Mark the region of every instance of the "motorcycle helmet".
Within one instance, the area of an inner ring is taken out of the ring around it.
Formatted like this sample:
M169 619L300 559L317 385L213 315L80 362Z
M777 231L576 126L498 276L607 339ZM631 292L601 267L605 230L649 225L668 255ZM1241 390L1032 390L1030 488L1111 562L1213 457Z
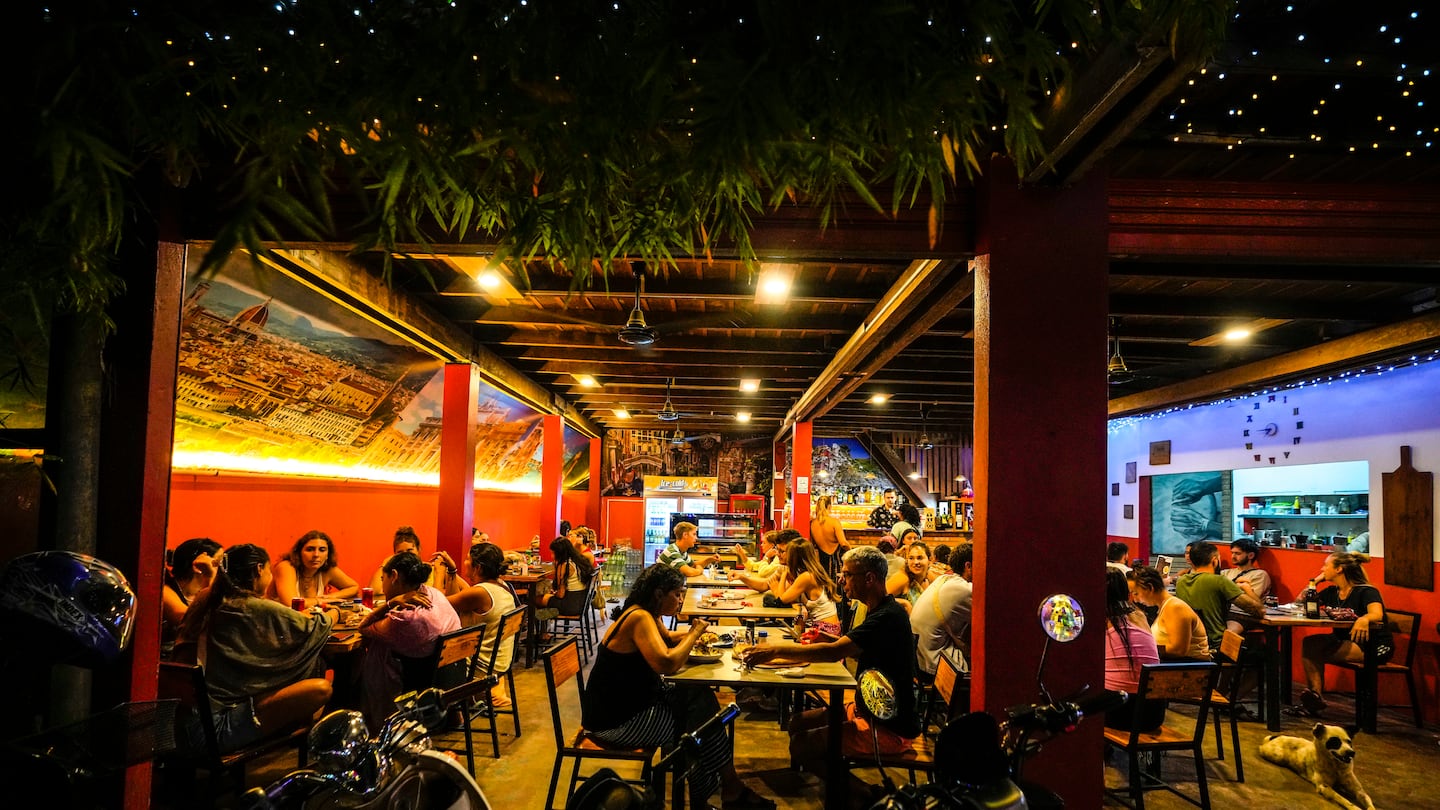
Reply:
M127 647L132 637L136 608L136 597L126 577L112 565L89 555L67 551L43 551L26 554L9 561L0 572L0 625L18 649L46 650L53 661L95 666L114 659Z

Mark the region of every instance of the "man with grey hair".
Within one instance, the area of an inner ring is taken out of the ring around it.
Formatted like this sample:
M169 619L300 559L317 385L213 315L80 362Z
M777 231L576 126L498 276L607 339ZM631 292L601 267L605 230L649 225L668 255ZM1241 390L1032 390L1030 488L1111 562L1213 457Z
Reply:
M831 662L853 657L858 659L857 673L870 669L878 670L896 686L897 715L890 721L873 721L857 716L854 704L847 705L847 719L842 728L842 747L846 756L873 756L877 744L881 753L897 754L911 748L911 740L922 731L916 710L913 688L915 665L909 620L906 611L885 589L889 565L884 555L873 546L861 545L846 552L842 560L842 577L847 595L860 600L868 608L865 620L835 641L804 645L784 643L748 648L743 658L748 666L778 658L803 661ZM826 709L813 709L790 722L792 764L822 775L827 728ZM877 723L876 740L872 742L871 723ZM824 782L838 785L831 774Z
M657 562L677 569L688 578L701 575L705 566L718 562L720 559L718 555L713 554L699 560L693 560L688 551L698 542L698 528L694 523L680 522L675 525L672 531L674 540L661 554Z

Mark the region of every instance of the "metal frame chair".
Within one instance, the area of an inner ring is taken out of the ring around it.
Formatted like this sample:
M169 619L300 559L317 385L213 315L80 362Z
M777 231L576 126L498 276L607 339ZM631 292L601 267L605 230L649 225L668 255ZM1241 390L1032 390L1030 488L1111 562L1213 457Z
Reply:
M565 795L569 796L581 778L580 769L582 760L603 760L641 763L642 773L636 784L650 785L653 771L652 763L660 746L631 749L609 748L590 738L582 727L577 727L573 733L566 732L559 701L559 687L571 679L575 680L577 697L583 699L584 677L577 648L579 639L572 635L543 651L541 657L545 668L553 729L555 737L556 753L544 806L546 810L553 810L553 803L564 760L568 758L574 761Z
M1404 642L1404 663L1396 663L1394 659L1387 663L1374 665L1375 694L1367 694L1364 688L1365 669L1370 664L1326 662L1327 666L1341 667L1354 673L1356 685L1355 698L1358 716L1364 711L1363 718L1370 721L1357 723L1367 730L1373 729L1376 711L1383 706L1379 704L1378 681L1380 675L1404 675L1408 688L1416 728L1423 728L1423 714L1413 667L1422 615L1415 612L1386 608L1385 613L1397 646ZM1397 657L1402 650L1396 649Z
M1217 689L1211 693L1211 709L1222 708L1228 714L1236 771L1236 782L1244 782L1243 760L1236 709L1244 669L1240 661L1243 644L1243 637L1227 629L1224 633L1219 653L1226 663L1220 664L1222 673L1230 673L1228 688L1224 691ZM1215 727L1215 739L1218 759L1224 761L1225 754L1221 711L1212 711Z
M473 664L470 679L477 686L472 690L467 690L469 699L461 708L465 721L465 732L468 736L473 730L491 735L493 756L498 759L500 755L498 724L500 715L512 715L515 738L521 737L521 725L518 711L519 703L514 684L514 671L518 649L517 637L526 620L526 606L519 606L503 614L497 626L499 636L492 648L489 661L482 664L477 658ZM504 678L513 701L508 708L496 708L491 699L491 692ZM501 646L508 643L514 645L510 665L504 672L497 672L495 666ZM480 718L490 720L487 728L474 728L473 723Z
M402 693L436 687L446 689L446 702L462 708L480 690L473 679L474 664L486 627L482 624L453 631L437 638L434 653L422 658L395 656L402 666ZM467 765L473 774L474 768L473 738L468 722L463 727Z
M1120 749L1128 755L1130 783L1127 790L1107 789L1106 793L1126 804L1126 793L1137 810L1144 810L1144 792L1162 788L1206 810L1210 807L1202 744L1219 667L1211 662L1178 662L1172 663L1148 664L1142 667L1137 693L1133 697L1137 722L1143 709L1143 701L1151 698L1197 704L1198 711L1193 729L1188 735L1165 725L1152 732L1105 728L1104 735L1108 745ZM1159 779L1158 760L1153 774L1141 769L1140 753L1152 752L1159 755L1172 750L1189 750L1193 756L1200 796L1198 801Z
M593 599L598 590L599 577L597 573L586 586L583 605L577 614L560 614L548 620L552 636L562 635L573 637L584 642L580 649L583 659L588 663L592 647L598 643L593 618Z

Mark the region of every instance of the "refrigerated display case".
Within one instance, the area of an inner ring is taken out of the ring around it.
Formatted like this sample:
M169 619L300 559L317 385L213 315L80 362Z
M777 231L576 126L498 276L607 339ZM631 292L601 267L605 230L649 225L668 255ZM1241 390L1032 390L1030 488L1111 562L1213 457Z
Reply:
M645 519L643 560L646 565L653 563L671 540L671 528L670 515L679 512L691 514L709 514L715 512L715 495L718 485L718 477L657 476L644 476L644 513Z
M754 517L757 531L762 531L766 528L764 523L766 496L762 495L755 495L733 494L730 499L728 512L749 514Z
M698 541L695 548L704 554L727 549L737 544L753 547L757 539L756 517L748 513L692 513L676 512L669 516L671 529L681 521L696 524Z

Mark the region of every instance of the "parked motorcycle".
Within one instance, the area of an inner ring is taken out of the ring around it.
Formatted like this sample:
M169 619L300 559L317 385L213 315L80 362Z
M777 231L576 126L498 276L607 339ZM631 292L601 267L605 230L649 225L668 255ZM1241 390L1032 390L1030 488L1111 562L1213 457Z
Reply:
M432 749L429 731L444 721L448 707L445 694L436 688L409 694L396 698L397 709L373 740L370 736L360 712L345 710L331 712L314 725L309 736L309 750L314 767L293 771L265 788L254 788L242 796L241 806L250 810L317 810L321 808L345 808L353 810L422 810L430 807L451 810L489 810L490 806L472 775L455 759Z
M931 783L896 788L881 764L876 740L877 759L885 794L872 805L872 810L919 810L923 808L963 808L967 810L1015 810L1064 807L1063 799L1048 788L1022 780L1023 762L1038 753L1046 740L1075 729L1085 718L1122 705L1127 696L1122 692L1082 689L1079 694L1058 700L1052 698L1042 678L1051 640L1066 643L1078 637L1084 625L1084 613L1079 603L1066 594L1054 594L1041 603L1038 614L1047 638L1037 675L1041 701L1007 709L1002 723L988 712L973 712L952 720L938 735L934 749L936 768ZM865 670L859 675L857 693L862 709L876 719L887 720L895 715L894 687L878 670Z
M621 779L612 769L602 768L586 778L566 803L566 810L663 810L665 804L663 786L666 772L675 772L674 784L679 784L685 781L697 765L702 742L713 734L727 734L726 728L739 714L739 707L733 702L724 707L694 730L681 736L679 743L658 760L652 770L654 777L651 785L640 785Z

